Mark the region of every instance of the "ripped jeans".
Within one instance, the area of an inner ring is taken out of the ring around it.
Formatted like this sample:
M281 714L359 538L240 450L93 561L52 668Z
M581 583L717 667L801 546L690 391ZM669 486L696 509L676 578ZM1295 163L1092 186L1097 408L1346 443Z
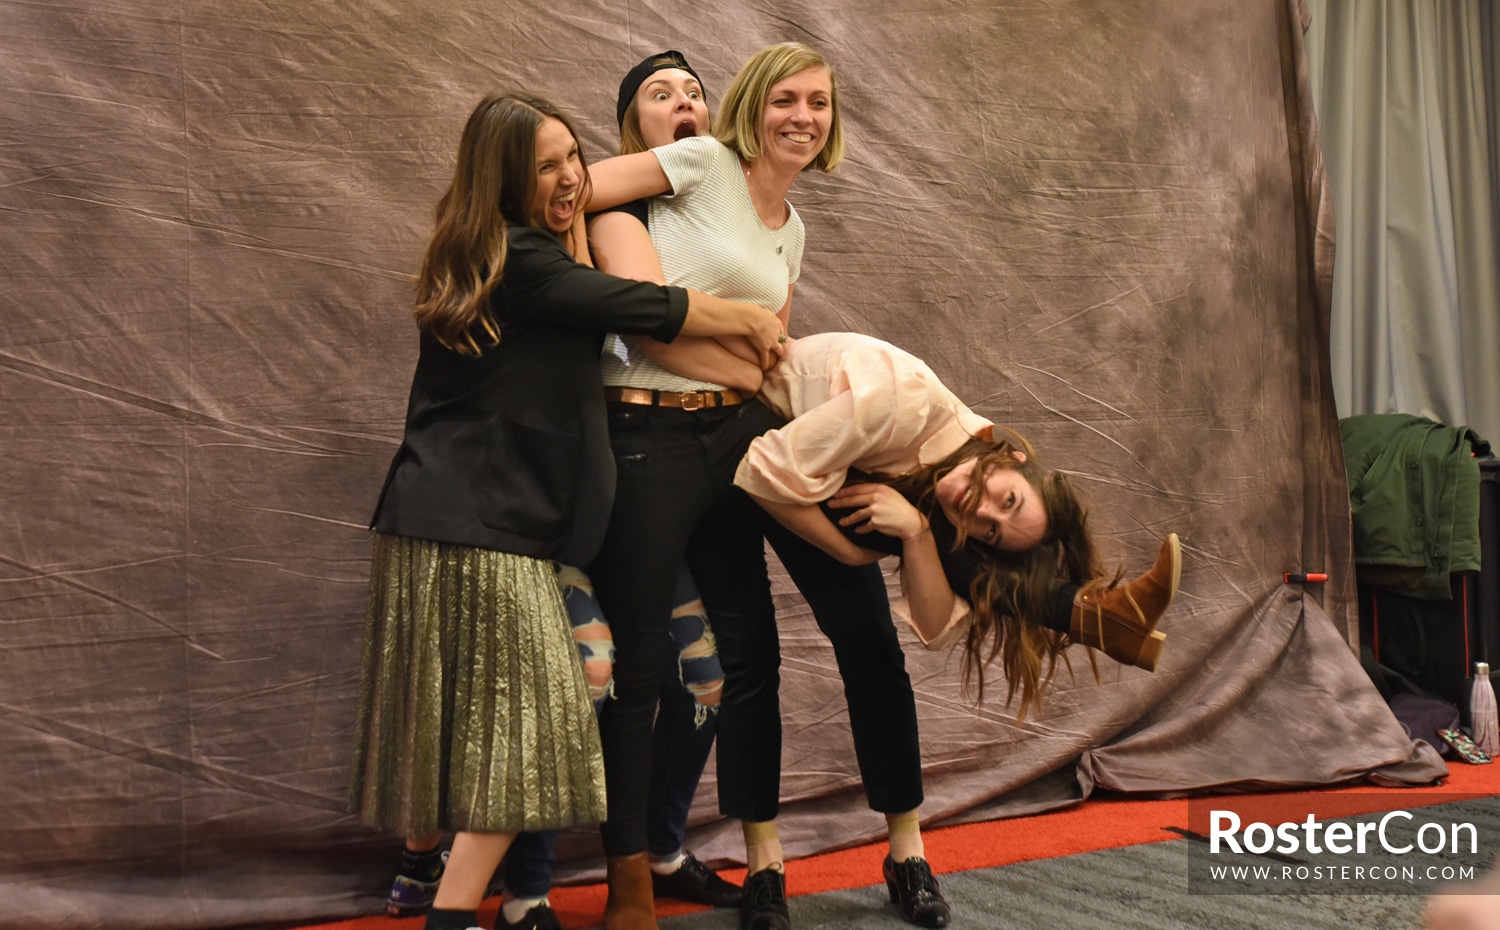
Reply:
M714 740L716 713L723 689L724 677L708 617L686 565L679 572L669 633L676 658L664 669L658 710L653 731L652 776L647 812L648 852L658 859L670 859L682 850L690 807ZM557 565L557 575L596 713L613 692L613 639L586 573L574 567ZM502 865L505 888L516 898L541 898L549 892L555 860L556 831L518 833Z
M695 726L703 726L711 709L716 709L722 695L723 675L712 630L704 607L685 563L679 572L669 633L676 655L676 681L694 700L693 714ZM591 698L598 712L613 689L613 641L608 623L594 595L592 584L582 570L569 566L557 565L557 576L583 664ZM663 694L664 702L671 688L664 681Z

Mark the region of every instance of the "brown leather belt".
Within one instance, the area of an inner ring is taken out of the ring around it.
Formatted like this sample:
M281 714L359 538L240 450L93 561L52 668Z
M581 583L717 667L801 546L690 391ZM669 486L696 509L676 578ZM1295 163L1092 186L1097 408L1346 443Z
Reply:
M605 397L607 401L631 404L678 408L689 411L708 408L722 407L740 404L744 399L737 390L672 392L656 390L622 387L605 387Z

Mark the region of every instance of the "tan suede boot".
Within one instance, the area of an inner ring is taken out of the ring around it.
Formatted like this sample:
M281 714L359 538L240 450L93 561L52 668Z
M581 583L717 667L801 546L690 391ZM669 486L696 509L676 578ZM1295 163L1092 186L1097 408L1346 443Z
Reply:
M1148 572L1122 586L1109 587L1101 580L1090 581L1075 596L1069 634L1070 640L1096 648L1121 663L1154 671L1167 635L1154 630L1178 589L1181 570L1181 548L1177 534L1171 533L1163 542L1155 564Z
M607 858L608 895L604 916L604 930L659 930L654 908L654 900L648 854L642 852L634 855Z

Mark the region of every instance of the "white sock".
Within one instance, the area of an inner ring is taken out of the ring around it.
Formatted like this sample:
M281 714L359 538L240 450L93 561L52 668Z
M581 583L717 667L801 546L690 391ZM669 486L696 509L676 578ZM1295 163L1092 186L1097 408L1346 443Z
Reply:
M659 859L653 854L650 858L650 867L653 872L662 875L669 875L678 870L686 860L686 855L682 849L673 855Z
M540 905L548 903L548 898L544 896L539 898L517 898L504 901L500 909L507 923L516 924L532 909Z

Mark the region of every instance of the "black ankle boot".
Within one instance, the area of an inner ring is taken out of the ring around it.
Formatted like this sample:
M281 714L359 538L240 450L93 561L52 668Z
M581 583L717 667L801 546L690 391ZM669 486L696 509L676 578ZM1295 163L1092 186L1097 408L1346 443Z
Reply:
M950 920L950 907L940 892L938 883L925 859L915 856L898 864L888 855L883 862L883 873L891 903L898 905L903 919L910 923L929 928L944 928Z

